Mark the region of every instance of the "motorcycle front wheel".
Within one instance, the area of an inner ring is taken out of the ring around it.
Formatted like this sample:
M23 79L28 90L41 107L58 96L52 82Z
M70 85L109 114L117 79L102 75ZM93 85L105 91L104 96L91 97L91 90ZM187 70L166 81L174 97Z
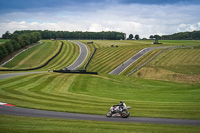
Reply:
M111 117L112 116L112 112L110 110L108 113L107 111L106 117Z

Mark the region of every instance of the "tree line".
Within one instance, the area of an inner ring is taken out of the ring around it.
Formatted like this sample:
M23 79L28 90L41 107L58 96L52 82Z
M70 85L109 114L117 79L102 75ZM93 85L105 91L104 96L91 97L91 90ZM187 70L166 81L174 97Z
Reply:
M1 61L4 57L13 52L16 50L18 50L25 47L26 46L31 44L34 43L38 42L41 38L41 34L38 32L21 33L20 35L20 33L16 33L10 34L8 30L6 33L2 35L2 38L6 39L10 39L10 40L2 44L0 44L0 59Z
M135 40L139 40L140 38L138 34L137 33L134 37L133 34L130 34L128 38L126 39L129 40L133 40L131 39L135 38Z
M150 35L149 39L150 38L151 39L166 40L200 40L200 31L194 31L190 32L182 32L176 33L169 35L161 35L163 36L155 35Z
M67 31L55 31L43 30L45 31L39 30L33 31L35 32L39 32L41 35L42 39L82 39L89 40L93 39L102 40L125 40L126 36L126 34L121 32L110 31L104 32L105 31L99 32L89 32L75 31L71 32ZM27 33L34 32L30 30L23 30L21 31L16 31L12 34L18 33L17 34ZM6 34L2 35L2 38L7 39L12 36L5 33Z

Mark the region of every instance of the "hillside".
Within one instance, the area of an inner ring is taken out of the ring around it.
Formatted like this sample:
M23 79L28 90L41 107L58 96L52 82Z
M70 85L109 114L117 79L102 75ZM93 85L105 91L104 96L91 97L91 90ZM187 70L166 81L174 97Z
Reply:
M136 41L138 40L132 41L133 40L119 41L99 40L95 40L93 46L97 48L98 48L87 69L89 71L96 71L100 73L104 73L106 74L108 73L118 66L142 49L146 47L163 46L180 46L185 45L183 46L200 44L200 41L186 41L180 40L182 41L174 40L161 40L160 42L164 43L161 45L155 45L151 44L152 40L146 40ZM178 68L176 72L185 71L185 70L190 71L191 67L190 69L187 68L189 65L194 68L195 70L196 71L200 70L196 68L200 67L197 63L199 60L199 49L193 49L194 53L192 51L192 49L189 53L184 51L188 49L182 49L182 53L181 50L177 49L175 54L177 59L182 56L184 52L184 55L189 58L186 60L184 60L188 65L183 67L185 67L184 71L181 67L179 71ZM157 49L159 50L154 50L150 52L126 69L121 75L125 76L133 70L148 60L158 53L161 50ZM180 66L183 66L182 61L181 59L175 64L173 65L177 66L176 65L180 64ZM170 59L171 61L171 57L165 56L166 62L169 62ZM111 47L111 44L117 45L119 47ZM192 73L194 74L199 74L199 72L195 72ZM88 42L86 41L81 41L86 44ZM167 67L173 64L169 64L165 67ZM187 73L187 74L191 74L191 72L188 72ZM150 75L149 78L151 78Z
M57 42L47 41L43 41L43 43L34 47L31 48L23 52L17 56L12 60L4 65L3 67L7 68L16 69L31 68L42 65L46 59L48 59L56 50L59 46Z
M156 58L150 63L139 71L132 75L132 76L136 77L164 80L169 80L181 82L195 82L200 83L200 58L200 47L196 47L192 48L187 48L177 49L167 50L165 51Z
M19 69L33 68L44 64L47 60L56 54L60 48L61 44L61 42L55 41L48 41L43 40L43 44L36 46L27 50L28 51L23 52L17 56L12 60L3 66L4 68ZM66 41L62 41L64 42L63 48L60 54L46 66L38 70L41 71L51 69L61 69L69 65L75 61L79 54L79 47L75 44L71 42Z
M166 77L169 73L174 74L180 73L182 69L182 74L191 75L190 70L196 70L191 74L199 76L199 48L189 49L178 49L166 51L155 59L158 62L155 65L153 61L144 68L139 71L139 73L134 74L130 77L122 76L108 75L107 73L119 64L143 48L149 46L156 46L150 44L150 41L94 41L94 44L87 44L88 47L91 54L95 47L98 48L87 69L90 71L96 71L100 73L100 75L63 74L53 73L45 73L25 75L1 80L0 83L1 87L0 92L0 100L6 102L15 104L17 106L49 110L73 112L80 113L99 114L103 115L108 110L109 106L122 100L134 108L131 112L131 116L154 117L176 118L199 119L199 92L200 84L177 83L175 79L170 78L166 81L158 81L167 79L160 77ZM79 48L75 43L64 41L63 51L46 66L39 70L60 69L74 62L74 60L79 56ZM136 64L143 62L156 54L159 50L155 50L147 54L140 60ZM173 41L165 41L166 45L181 45ZM40 46L42 50L35 55L40 54L46 50L45 48L49 48L48 43L43 47ZM26 61L34 59L33 57L29 58L27 53L24 52L24 59L28 58ZM182 44L197 44L198 42L192 42L186 41ZM33 51L29 53L30 55L40 49L36 47ZM133 65L128 69L122 75L132 70ZM110 47L110 43L113 44L118 45L118 47ZM56 45L58 44L50 42L50 45L58 46ZM174 66L178 67L174 70ZM81 41L86 43L88 41ZM152 67L154 71L151 72ZM159 77L156 75L162 75ZM156 70L157 73L153 72Z
M199 100L200 102L199 95L200 88L199 84L192 86L188 84L148 80L138 79L128 77L111 75L89 75L69 74L47 73L40 73L38 74L34 74L24 75L6 79L0 80L0 101L15 104L16 106L40 109L79 113L96 114L104 115L111 105L118 103L121 100L125 101L127 105L132 106L131 112L131 116L150 117L175 118L200 119L199 111L200 109Z

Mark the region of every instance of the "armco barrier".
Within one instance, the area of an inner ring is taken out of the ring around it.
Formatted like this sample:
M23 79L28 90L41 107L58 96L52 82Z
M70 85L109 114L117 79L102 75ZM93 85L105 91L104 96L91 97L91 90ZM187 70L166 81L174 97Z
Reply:
M84 67L84 69L85 71L90 62L95 53L97 48L96 47L88 61Z
M44 64L38 67L26 69L0 69L0 71L26 71L39 69L46 66L49 62L55 58L61 51L63 47L63 43L61 40L62 43L60 48L58 52Z
M63 73L68 73L81 74L93 74L97 75L99 73L95 72L86 72L86 70L55 70L52 72Z

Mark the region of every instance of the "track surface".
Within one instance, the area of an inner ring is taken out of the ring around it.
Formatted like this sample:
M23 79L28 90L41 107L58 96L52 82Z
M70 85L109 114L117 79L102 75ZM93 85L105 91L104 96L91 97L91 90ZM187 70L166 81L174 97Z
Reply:
M126 68L127 68L132 64L138 60L140 58L147 53L152 50L162 48L166 48L170 46L165 46L161 47L153 47L145 48L140 51L129 59L123 63L115 69L108 74L117 75L121 74Z
M88 54L88 50L85 44L84 44L80 42L74 41L70 41L76 43L80 48L80 54L76 61L71 65L66 68L69 70L73 70L80 66L85 60Z
M41 110L31 109L17 107L1 106L0 104L0 114L9 115L21 116L34 117L52 118L67 119L86 120L102 121L121 122L125 122L144 123L165 124L185 125L193 125L200 126L200 120L195 120L177 119L171 119L153 118L149 118L135 117L131 117L124 119L120 117L115 117L107 118L106 116L96 115L78 114L72 113L58 112ZM27 73L22 73L6 74L0 75L0 79L2 79L19 75L29 74L32 73L37 73L35 72L25 72ZM0 101L0 102L4 102L5 101Z
M0 79L8 78L12 77L17 76L28 74L39 73L43 73L45 71L41 72L28 72L16 73L4 74L0 75Z
M153 118L149 118L131 117L127 118L115 117L107 118L106 116L96 115L79 114L60 112L48 111L31 109L16 107L0 106L0 114L9 115L21 116L32 117L52 118L66 119L81 120L86 120L101 121L120 122L124 122L143 123L147 123L162 124L166 124L185 125L193 125L200 126L200 120L192 120L174 119L169 119Z

